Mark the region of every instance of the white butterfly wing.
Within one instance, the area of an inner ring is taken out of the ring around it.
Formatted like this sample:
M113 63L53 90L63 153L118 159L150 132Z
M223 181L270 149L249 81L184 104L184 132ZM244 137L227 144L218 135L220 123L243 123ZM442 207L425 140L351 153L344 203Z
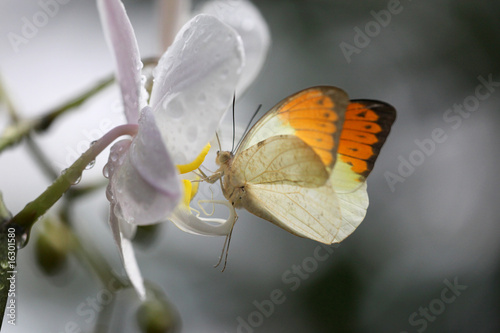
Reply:
M243 204L246 209L252 213L271 222L295 235L315 240L323 243L330 244L334 241L341 227L341 214L338 200L334 191L330 186L324 186L320 188L308 188L285 184L249 184L247 190L247 199Z
M231 170L228 181L230 188L228 192L233 193L233 189L245 188L237 203L255 215L267 220L288 231L295 235L315 240L327 244L341 241L354 231L364 218L368 204L368 199L365 183L356 191L349 193L336 193L322 161L312 148L297 137L292 135L279 135L267 139L243 151L236 156L231 166Z
M232 173L230 177L234 184L253 183L251 184L284 183L298 186L311 187L317 187L325 184L329 176L320 158L311 147L299 138L293 135L277 135L269 138L256 144L236 155L231 167Z

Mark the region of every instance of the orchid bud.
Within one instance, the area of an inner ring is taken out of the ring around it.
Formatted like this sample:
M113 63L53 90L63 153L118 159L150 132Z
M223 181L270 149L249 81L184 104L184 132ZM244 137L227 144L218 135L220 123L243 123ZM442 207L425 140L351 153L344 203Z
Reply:
M35 245L36 256L36 260L42 271L48 275L55 275L63 270L67 263L67 255L71 250L71 232L61 221L53 217L47 217L43 224L42 230L38 235Z
M167 333L176 332L179 327L179 320L177 314L170 304L168 304L165 300L155 298L149 299L142 303L137 312L137 321L142 333Z

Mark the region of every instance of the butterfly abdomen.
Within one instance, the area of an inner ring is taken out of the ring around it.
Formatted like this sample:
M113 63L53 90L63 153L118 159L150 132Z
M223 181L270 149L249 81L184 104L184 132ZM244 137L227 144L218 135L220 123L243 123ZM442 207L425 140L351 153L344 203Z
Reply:
M226 199L231 202L232 205L236 208L242 208L242 202L246 201L247 192L245 188L247 184L241 183L234 184L232 181L233 180L230 173L229 173L224 176L223 183L223 193Z

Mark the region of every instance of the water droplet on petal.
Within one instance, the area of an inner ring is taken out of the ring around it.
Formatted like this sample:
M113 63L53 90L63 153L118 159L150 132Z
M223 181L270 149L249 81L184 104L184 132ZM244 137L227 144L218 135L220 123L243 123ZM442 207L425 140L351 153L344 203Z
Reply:
M133 60L136 64L136 70L138 70L138 71L142 69L143 68L143 64L142 61L134 59L136 58L134 56Z
M106 197L108 200L108 201L112 202L114 198L113 193L111 187L111 181L106 188Z
M103 169L103 174L105 178L109 178L110 172L109 168L109 164L106 164Z
M118 159L118 154L114 153L112 153L111 155L110 153L110 158L112 162L116 162Z
M173 99L175 100L167 101L163 104L163 108L167 111L167 113L171 118L178 119L182 117L184 113L184 108L182 104L178 99Z

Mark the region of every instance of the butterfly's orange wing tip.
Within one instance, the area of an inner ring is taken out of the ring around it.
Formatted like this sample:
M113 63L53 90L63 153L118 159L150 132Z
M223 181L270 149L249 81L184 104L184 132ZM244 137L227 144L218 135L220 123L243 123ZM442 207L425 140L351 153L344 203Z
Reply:
M340 144L338 152L341 156L342 161L350 165L352 171L360 175L360 181L364 181L373 168L375 162L396 118L396 111L394 107L387 103L374 100L351 100L346 110L345 119L340 139Z

